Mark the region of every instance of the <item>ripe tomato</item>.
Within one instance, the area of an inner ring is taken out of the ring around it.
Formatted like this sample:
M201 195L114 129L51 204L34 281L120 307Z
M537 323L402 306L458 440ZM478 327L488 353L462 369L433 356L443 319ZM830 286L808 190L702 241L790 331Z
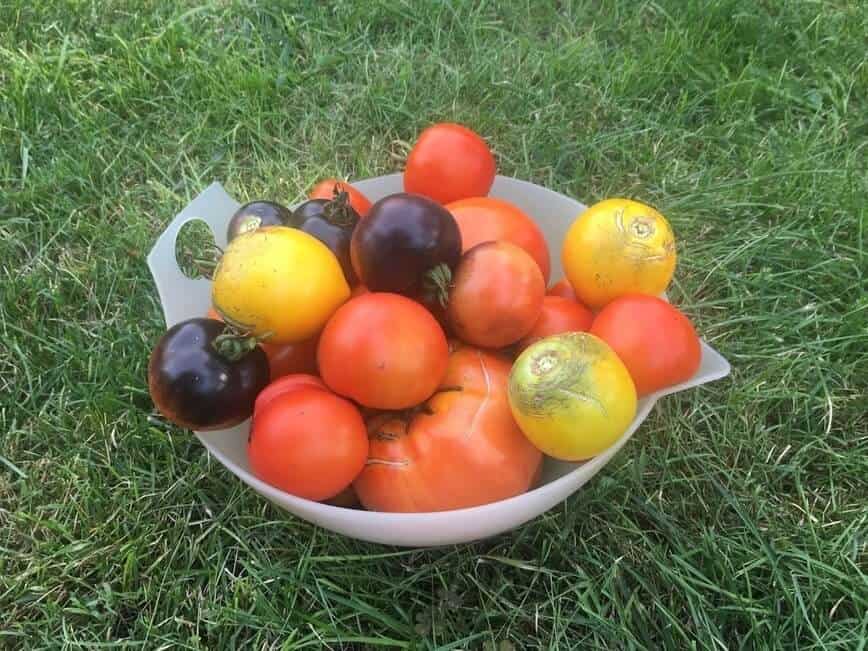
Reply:
M487 195L493 183L495 175L495 161L487 144L478 134L463 126L451 123L441 123L429 127L422 132L408 157L404 174L404 188L406 192L424 195L442 204L468 197Z
M320 199L331 200L335 197L334 189L337 184L339 191L347 192L350 205L357 212L360 217L365 217L371 207L372 203L364 194L349 183L332 178L320 181L313 187L308 196L309 199Z
M585 304L595 309L626 293L660 294L666 289L672 277L676 263L675 239L669 224L663 215L647 205L626 199L607 199L590 207L574 221L565 237L562 250L562 262L566 275L578 298Z
M408 298L396 294L382 293L367 293L352 299L339 309L328 322L320 338L318 358L322 378L329 388L366 406L381 409L404 409L418 404L428 398L439 384L448 364L448 348L445 334L434 318L424 307Z
M316 355L318 337L315 336L307 340L294 344L271 344L263 342L259 344L268 359L270 378L274 380L283 376L298 373L312 374L317 372ZM212 319L223 320L219 313L212 306L207 313L207 317Z
M545 296L543 302L539 317L530 332L518 342L517 347L520 352L535 342L552 335L570 332L588 331L594 318L592 313L589 309L577 302L558 296Z
M248 455L252 471L260 479L288 493L308 499L320 501L334 497L349 486L364 466L368 451L368 441L365 425L358 410L352 403L321 388L305 386L275 397L256 412L248 441Z
M508 398L514 418L526 436L544 453L558 459L572 461L588 459L602 452L622 436L635 416L637 403L636 389L624 364L605 342L588 333L567 333L546 338L530 346L518 358L512 368L509 380Z
M701 360L701 348L700 341L689 319L675 307L658 297L639 294L623 296L611 302L597 315L590 331L608 343L623 361L630 373L640 396L687 380L698 370Z
M447 309L448 319L454 333L465 342L484 347L498 348L513 343L530 332L540 313L545 293L545 284L539 268L532 258L520 248L507 241L481 243L463 256L454 274Z
M550 287L547 292L547 296L559 296L574 301L578 300L572 287L566 279L562 279Z
M270 226L237 236L227 247L216 269L212 289L212 303L225 320L249 330L255 336L267 336L268 344L299 343L312 337L320 330L331 315L350 296L350 290L337 258L324 244L314 237L297 229L281 226Z
M510 242L525 250L538 264L547 284L550 268L549 250L542 232L537 224L526 213L516 206L504 200L490 197L476 197L450 203L446 207L452 214L458 224L461 234L463 248L465 252L483 242L500 240Z
M397 512L432 512L471 507L512 497L528 490L541 464L541 454L523 435L511 417L506 395L506 388L510 364L496 356L471 347L463 347L451 354L448 369L437 392L428 401L425 408L407 421L389 414L378 416L369 421L370 449L366 467L353 484L363 506L373 510Z
M327 389L321 379L315 376L306 374L295 374L288 375L271 382L257 396L254 406L254 415L274 399L280 396L297 390L306 387L319 388L325 390Z

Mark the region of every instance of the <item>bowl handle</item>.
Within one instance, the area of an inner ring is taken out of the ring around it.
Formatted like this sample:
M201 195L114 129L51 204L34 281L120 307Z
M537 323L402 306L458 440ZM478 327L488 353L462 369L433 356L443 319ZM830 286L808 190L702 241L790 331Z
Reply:
M194 279L187 277L180 268L175 255L176 239L184 224L197 219L206 223L212 232L216 245L222 248L226 246L226 227L229 220L240 204L227 194L221 185L215 181L183 209L170 223L156 241L146 259L158 291L167 327L186 319L198 316L204 316L210 306L210 281L204 278Z

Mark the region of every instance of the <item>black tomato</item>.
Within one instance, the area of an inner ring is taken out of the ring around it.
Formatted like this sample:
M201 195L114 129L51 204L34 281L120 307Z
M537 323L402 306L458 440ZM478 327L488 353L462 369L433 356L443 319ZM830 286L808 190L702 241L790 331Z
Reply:
M444 272L446 276L458 264L462 248L460 231L454 218L444 207L421 195L398 193L384 198L374 204L366 217L359 222L353 234L351 245L352 263L361 281L370 291L393 292L415 297L424 292L430 283L441 284Z
M357 278L350 259L350 244L353 230L359 219L358 213L349 205L347 193L339 193L333 200L311 199L303 203L294 210L285 224L299 229L315 237L325 244L337 257L349 286L357 285Z
M272 201L259 200L242 205L233 215L229 222L227 230L227 242L231 242L238 235L255 230L262 226L283 225L292 213L285 207Z
M258 345L245 352L232 345L237 342L218 340L226 331L227 325L218 319L194 318L176 324L165 333L152 351L148 371L149 390L154 403L162 414L170 421L184 428L199 430L221 429L237 425L251 416L256 396L270 381L268 359Z

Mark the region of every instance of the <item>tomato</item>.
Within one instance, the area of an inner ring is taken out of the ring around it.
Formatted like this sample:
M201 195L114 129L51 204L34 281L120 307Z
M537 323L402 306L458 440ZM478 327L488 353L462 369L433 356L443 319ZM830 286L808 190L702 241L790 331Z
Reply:
M624 434L635 416L637 403L636 391L629 373L619 358L605 342L588 333L568 333L546 338L527 348L517 359L510 374L508 396L514 418L526 436L545 454L561 460L576 461L590 458L604 451Z
M350 296L350 290L337 258L324 244L314 237L297 229L281 226L271 226L237 236L227 247L216 269L212 289L212 303L225 320L275 344L301 342L312 337L320 330L331 315Z
M532 258L520 248L508 242L498 241L479 244L464 255L454 274L448 301L447 314L452 329L459 338L468 343L483 347L498 348L513 343L530 332L539 316L545 293L545 284L539 268Z
M439 384L448 364L448 348L445 335L433 316L421 305L403 296L385 293L367 293L352 299L339 309L329 321L321 335L318 351L319 366L322 378L330 389L365 406L380 409L402 409L414 406L428 398Z
M240 206L230 219L227 229L227 242L231 241L240 234L252 231L264 226L284 225L291 215L290 211L282 205L269 201L254 201Z
M311 388L318 388L326 390L326 386L321 379L315 376L307 374L295 374L285 376L273 381L260 392L256 398L254 406L254 415L262 409L269 403L276 398L280 396L306 387Z
M403 179L405 192L424 195L442 204L464 198L487 195L493 185L496 169L494 157L485 141L473 131L461 125L450 123L441 123L429 127L422 132L408 157Z
M666 289L673 275L676 263L675 239L669 224L663 215L647 205L626 199L607 199L590 207L573 222L563 242L562 261L566 275L579 300L593 309L599 308L617 297L627 293L660 294Z
M383 198L372 207L367 218L359 222L352 235L351 254L353 265L361 281L372 291L399 293L416 297L431 281L431 275L445 265L447 274L455 267L461 255L461 235L452 215L440 205L423 196L397 193Z
M578 300L572 287L566 279L562 279L550 287L547 292L547 296L557 296L574 301Z
M208 318L194 318L176 324L163 335L153 350L149 360L148 373L149 390L154 404L167 419L179 426L200 431L222 429L239 424L251 415L257 394L267 385L269 378L268 362L264 353L257 347L237 359L232 359L219 350L218 337L224 334L225 324Z
M365 217L370 209L372 204L370 200L360 191L350 184L333 178L329 178L321 181L315 185L308 195L308 199L318 199L331 200L336 197L334 191L336 184L339 191L347 192L349 202L352 207L360 217Z
M458 224L461 234L463 248L465 252L482 242L500 240L511 242L523 249L537 262L543 275L545 282L549 282L550 264L549 250L543 234L538 225L526 213L516 206L504 200L491 197L478 197L461 200L449 204L445 207L453 216Z
M271 380L287 375L298 373L305 373L312 374L317 372L316 355L318 336L314 336L310 339L294 344L271 344L263 342L259 344L268 359ZM212 306L207 313L208 318L222 320L220 315Z
M590 310L577 302L558 296L545 296L543 302L539 317L530 332L518 342L517 347L519 352L539 340L552 335L570 332L588 331L594 318Z
M370 448L366 466L353 485L363 505L370 510L401 512L433 512L470 507L506 499L528 490L541 464L541 453L525 438L510 415L506 392L510 364L494 355L471 347L463 347L451 354L448 369L437 392L427 402L425 408L407 420L386 414L368 421Z
M695 374L701 362L701 344L692 324L686 316L669 303L657 297L633 293L616 299L598 312L590 331L608 343L625 364L632 377L639 395L644 395L687 380Z
M340 263L346 279L350 285L356 284L357 279L350 260L350 243L353 231L360 217L356 211L348 204L345 194L333 200L319 199L311 199L303 203L294 210L285 221L285 225L297 228L312 235L325 244L335 255Z
M364 466L368 451L368 439L365 425L357 408L350 402L323 389L305 385L277 396L257 410L251 429L247 449L251 470L259 479L288 493L308 499L320 501L335 497L349 486Z

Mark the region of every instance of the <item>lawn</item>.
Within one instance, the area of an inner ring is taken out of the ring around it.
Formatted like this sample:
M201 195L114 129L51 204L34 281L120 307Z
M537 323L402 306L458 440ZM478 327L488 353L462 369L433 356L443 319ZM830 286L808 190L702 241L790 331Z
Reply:
M583 648L865 648L868 634L868 277L866 197L868 193L868 3L695 0L438 3L434 1L236 2L6 0L0 11L0 648L348 648L562 649ZM156 421L145 383L147 354L161 332L161 314L144 256L169 219L214 179L239 199L269 197L293 204L317 178L334 174L362 178L398 170L408 144L426 125L443 119L469 124L493 142L501 173L527 179L589 203L616 194L652 203L668 216L679 239L679 264L671 296L694 319L701 334L734 364L731 378L663 400L630 443L597 478L559 507L516 531L472 545L426 550L401 550L356 542L314 527L271 506L210 459L192 435Z

